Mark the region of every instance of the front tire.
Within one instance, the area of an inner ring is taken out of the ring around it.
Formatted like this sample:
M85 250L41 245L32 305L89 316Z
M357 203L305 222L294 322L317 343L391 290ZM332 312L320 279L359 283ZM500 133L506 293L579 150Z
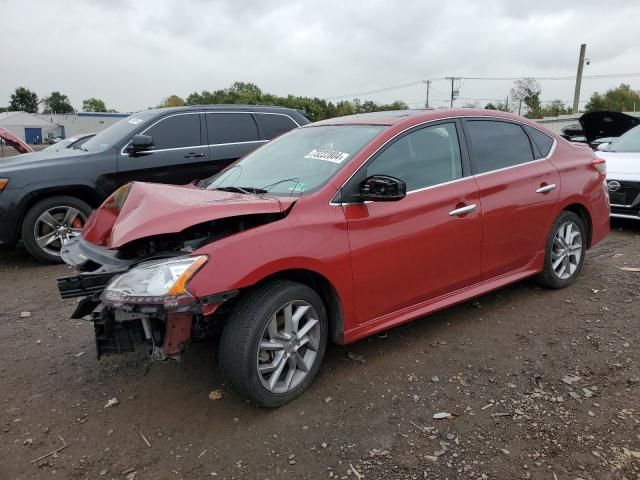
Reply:
M538 283L545 287L557 289L566 287L575 282L585 261L587 236L583 220L573 212L563 211L554 222L546 244L544 263L543 271L537 277Z
M326 348L328 333L328 324L325 306L317 293L306 285L286 280L274 280L259 286L242 298L224 327L220 342L219 357L220 366L226 383L240 395L260 406L277 407L291 401L308 388L318 371Z
M83 227L92 210L91 206L79 199L74 197L61 195L46 198L38 202L28 210L23 220L21 228L21 237L26 249L33 257L42 262L49 263L61 263L60 250L65 242L70 238L80 235Z

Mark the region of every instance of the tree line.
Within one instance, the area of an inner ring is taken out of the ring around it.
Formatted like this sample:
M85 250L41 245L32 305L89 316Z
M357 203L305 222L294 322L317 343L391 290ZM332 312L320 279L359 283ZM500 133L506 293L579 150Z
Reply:
M554 100L550 102L541 102L542 90L540 84L533 78L524 78L515 81L509 95L504 102L488 103L485 108L490 109L514 112L533 119L569 114L572 114L572 107L566 104L561 100ZM609 89L605 93L593 92L582 111L586 112L601 111L635 111L640 108L640 91L633 90L629 84L622 83L617 87ZM509 97L512 101L509 105Z
M210 91L193 92L185 98L175 95L171 95L163 100L159 107L172 107L188 105L229 104L253 104L281 106L296 109L303 110L308 119L312 122L340 116L378 111L401 110L410 108L405 102L398 100L388 104L379 104L369 100L363 102L359 99L339 101L335 103L321 98L289 95L281 96L263 92L257 85L249 82L234 82L229 88Z
M173 107L189 105L228 104L256 104L281 106L303 110L311 122L339 116L380 111L409 109L408 104L399 100L386 104L381 104L368 100L364 101L357 99L333 102L317 97L298 96L294 95L280 96L264 92L255 84L248 82L235 82L229 87L224 89L195 91L184 98L177 95L169 95L156 107ZM541 118L545 116L555 116L571 113L571 107L560 100L545 102L541 101L542 90L540 85L534 78L524 78L515 81L513 86L504 102L489 102L483 108L512 112L525 115L530 118ZM20 86L12 93L7 107L0 107L0 111L23 111L37 114L42 104L42 113L58 113L67 114L76 112L67 95L55 90L41 100L33 90ZM603 93L595 92L591 95L583 110L587 112L602 110L619 111L633 111L640 108L640 92L624 83ZM116 110L108 109L104 101L98 98L93 97L83 100L82 112L116 112ZM479 107L478 103L466 103L463 107Z
M36 93L27 88L20 86L10 96L8 107L0 107L0 112L13 111L24 111L28 113L38 113L42 104L42 113L49 114L69 114L76 113L76 109L71 104L68 96L58 91L53 91L47 96L40 99ZM83 112L117 112L113 109L107 109L104 101L94 97L83 100Z

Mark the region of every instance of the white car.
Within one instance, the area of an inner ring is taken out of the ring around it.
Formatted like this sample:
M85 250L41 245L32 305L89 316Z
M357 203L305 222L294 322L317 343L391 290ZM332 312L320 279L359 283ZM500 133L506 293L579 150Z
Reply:
M640 220L640 126L636 126L609 144L603 144L598 148L597 155L606 160L607 180L611 206L611 216L621 218Z

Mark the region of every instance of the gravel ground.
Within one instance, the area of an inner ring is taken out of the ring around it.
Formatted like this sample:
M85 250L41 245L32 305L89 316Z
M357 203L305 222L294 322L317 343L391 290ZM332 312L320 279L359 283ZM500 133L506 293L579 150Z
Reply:
M217 368L215 342L193 344L180 363L150 364L142 353L96 361L90 323L68 319L75 302L59 300L54 279L67 273L66 266L42 266L29 259L24 251L0 252L0 479L56 478L73 479L313 478L384 479L640 479L640 305L640 273L620 269L640 266L640 223L616 223L609 238L589 252L581 278L570 288L558 291L542 290L528 280L346 347L331 346L318 379L301 398L277 410L259 409L245 403L224 387ZM223 393L221 399L210 400L211 391ZM56 454L35 460L57 449ZM107 407L113 397L119 402Z

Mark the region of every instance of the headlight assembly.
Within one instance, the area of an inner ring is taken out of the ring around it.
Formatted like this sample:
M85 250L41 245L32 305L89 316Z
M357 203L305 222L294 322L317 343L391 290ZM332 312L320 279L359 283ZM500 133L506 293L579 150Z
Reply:
M102 300L109 304L161 304L167 307L177 307L183 303L188 303L193 298L187 289L187 283L193 276L207 261L207 256L184 256L142 263L129 271L114 278L107 286L102 295Z

